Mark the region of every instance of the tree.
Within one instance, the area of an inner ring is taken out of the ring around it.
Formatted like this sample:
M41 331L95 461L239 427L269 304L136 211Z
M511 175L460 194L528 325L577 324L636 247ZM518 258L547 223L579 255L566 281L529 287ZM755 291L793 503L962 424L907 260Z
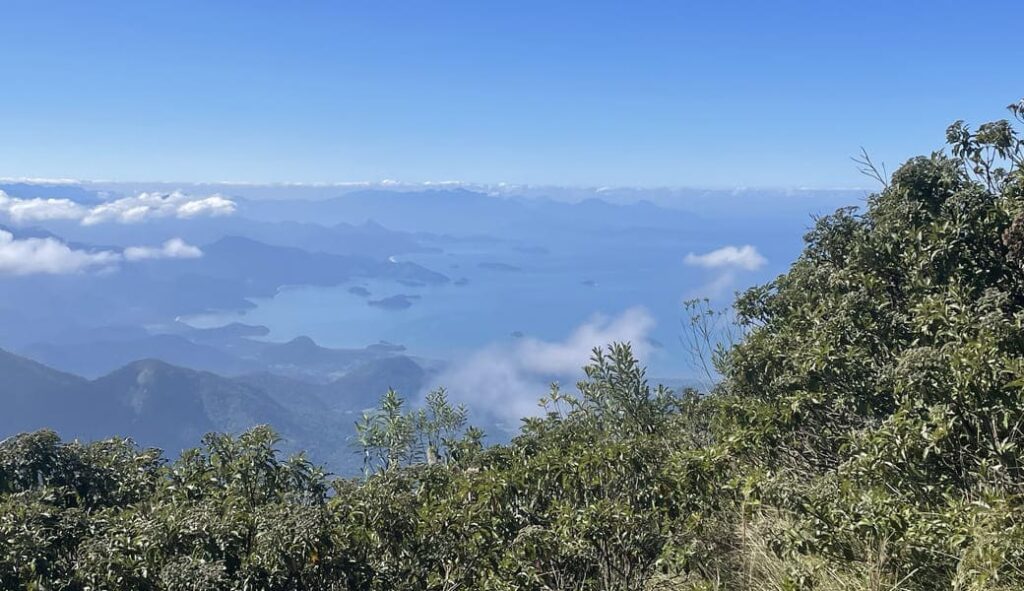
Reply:
M984 542L988 563L977 575L1022 583L1016 560L1022 549L1019 535L999 550L987 541L996 528L1020 531L1019 501L1024 486L1020 448L1024 418L1024 280L1019 259L1024 198L1021 167L1023 142L1008 121L997 121L972 130L959 121L948 130L953 156L938 153L912 159L895 171L885 189L869 198L865 211L847 208L819 220L806 236L807 248L786 274L739 297L736 310L750 334L730 352L728 426L747 433L741 440L755 463L787 478L775 478L776 506L801 517L799 542L782 544L803 551L869 562L885 551L888 573L896 579L914 572L912 586L919 588L947 587ZM979 499L1000 509L969 510ZM1020 104L1010 108L1019 119Z

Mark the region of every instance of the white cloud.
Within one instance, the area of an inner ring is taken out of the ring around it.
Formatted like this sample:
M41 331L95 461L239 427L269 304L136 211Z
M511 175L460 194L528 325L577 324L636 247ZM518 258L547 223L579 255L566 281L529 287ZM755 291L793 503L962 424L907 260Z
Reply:
M180 192L164 193L146 193L105 202L90 208L67 199L44 199L40 198L24 199L11 197L0 190L0 213L6 214L14 223L55 220L76 220L85 225L93 225L106 222L115 222L125 224L136 223L155 218L172 218L186 219L201 216L220 216L233 214L237 208L235 202L220 195L214 195L198 198Z
M79 219L86 215L88 210L84 207L68 199L19 199L10 197L4 192L0 190L0 212L4 213L13 221L17 223L63 219Z
M75 249L54 238L37 238L15 239L12 233L0 230L0 274L24 275L35 274L69 274L112 267L121 259L120 254L112 251L97 251L93 252Z
M216 216L233 214L237 208L234 202L219 195L214 195L203 198L195 198L180 192L166 193L142 193L136 196L123 198L107 202L94 207L81 221L83 225L93 225L109 221L127 224L140 222L148 219L172 217L183 219L205 215Z
M202 256L202 251L178 238L169 240L159 247L129 247L120 252L105 250L85 250L73 248L60 240L52 237L38 238L15 238L11 232L0 230L0 275L22 275L45 274L58 275L111 270L124 261L131 262L148 259L171 258L196 258Z
M597 316L574 330L565 340L552 342L531 338L523 338L514 343L490 346L453 365L438 377L437 382L447 388L453 401L464 403L476 413L486 415L513 424L521 417L539 414L540 410L536 402L547 393L550 382L558 380L574 380L582 375L581 369L589 360L593 348L616 342L630 342L635 353L641 357L649 350L648 336L655 325L653 318L643 308L632 308L613 318Z
M236 210L236 203L219 195L214 195L201 199L188 201L179 206L177 212L177 216L181 218L189 218L201 215L209 215L213 216L232 215Z
M179 238L175 238L165 242L161 247L144 247L138 246L125 248L123 254L124 258L129 261L153 259L181 258L185 259L201 257L203 253L198 247L188 244Z
M686 264L712 269L733 268L751 271L756 270L768 262L757 250L754 246L746 245L738 247L729 245L703 254L689 253L685 259Z

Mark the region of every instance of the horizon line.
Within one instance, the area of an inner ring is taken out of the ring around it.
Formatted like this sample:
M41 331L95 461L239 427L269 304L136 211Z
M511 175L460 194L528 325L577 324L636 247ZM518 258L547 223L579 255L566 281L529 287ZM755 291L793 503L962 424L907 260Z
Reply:
M365 181L271 181L267 182L232 180L127 180L105 179L81 179L66 177L14 177L0 176L0 182L45 186L110 185L166 185L271 188L389 188L394 189L413 188L460 188L502 192L521 190L542 190L546 189L584 191L599 193L627 191L645 192L650 191L726 191L737 192L760 191L790 191L794 192L831 191L852 192L877 190L862 186L752 185L719 186L697 185L574 185L497 182L489 183L457 180L425 181L403 181L392 179Z

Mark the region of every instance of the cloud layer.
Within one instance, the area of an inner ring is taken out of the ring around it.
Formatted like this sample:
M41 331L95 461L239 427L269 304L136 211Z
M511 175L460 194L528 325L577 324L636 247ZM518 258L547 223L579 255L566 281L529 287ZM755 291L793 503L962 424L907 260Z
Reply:
M582 375L581 368L588 362L593 348L616 342L631 342L635 353L642 357L649 349L648 337L655 324L649 313L641 308L632 308L613 318L598 315L574 330L564 341L547 341L531 338L523 338L514 343L490 346L455 364L438 377L438 382L448 388L452 400L466 404L475 414L487 416L514 426L520 417L536 415L540 412L537 401L546 394L552 381L574 381Z
M11 197L0 190L0 212L16 223L58 220L78 221L83 225L93 225L108 222L127 224L137 223L156 218L172 218L185 219L203 216L233 215L237 208L235 202L217 194L205 197L194 197L180 192L164 193L146 193L114 200L89 207L67 199L48 199L40 198L24 199Z
M170 258L196 258L203 255L201 250L177 238L169 240L160 247L130 247L121 252L109 250L97 250L93 251L74 248L54 237L36 238L17 238L10 232L0 229L0 275L26 275L43 274L58 275L110 270L123 261Z

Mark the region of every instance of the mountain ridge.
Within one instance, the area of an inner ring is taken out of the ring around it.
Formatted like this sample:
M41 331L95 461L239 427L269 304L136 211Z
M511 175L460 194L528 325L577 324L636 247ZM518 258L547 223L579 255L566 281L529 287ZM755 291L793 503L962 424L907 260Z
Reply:
M289 451L308 450L318 460L342 472L353 470L354 457L347 446L354 414L374 405L385 389L393 385L415 395L426 381L426 372L409 357L397 356L364 362L350 374L323 385L268 372L256 372L234 377L176 365L152 357L133 361L92 380L52 368L27 357L0 349L0 374L6 378L2 391L6 411L0 417L0 438L43 428L53 429L66 438L93 440L115 435L130 438L146 446L164 449L172 455L192 446L207 432L239 433L261 424L270 424L283 436L282 449Z

